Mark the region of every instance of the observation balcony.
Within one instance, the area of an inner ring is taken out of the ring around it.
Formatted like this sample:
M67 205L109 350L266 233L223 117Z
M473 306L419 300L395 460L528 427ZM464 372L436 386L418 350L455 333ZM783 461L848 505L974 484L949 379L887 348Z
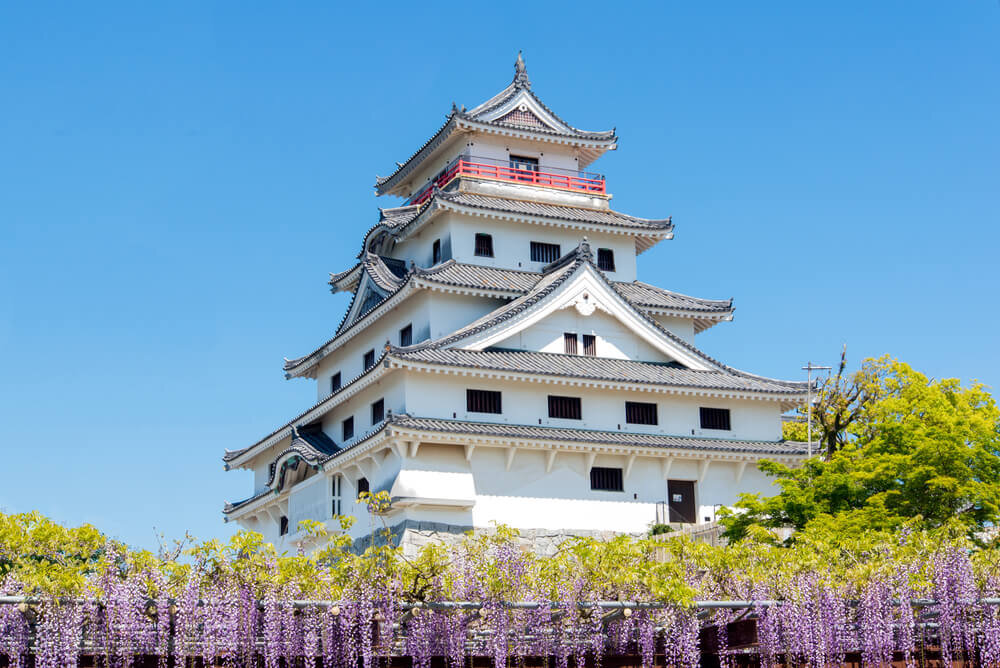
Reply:
M507 161L481 157L463 155L455 159L444 168L441 173L409 199L408 204L413 205L421 204L429 199L436 187L440 189L457 177L463 176L522 184L597 195L606 195L605 177L600 174L549 167L542 171L535 165L530 165L518 160Z

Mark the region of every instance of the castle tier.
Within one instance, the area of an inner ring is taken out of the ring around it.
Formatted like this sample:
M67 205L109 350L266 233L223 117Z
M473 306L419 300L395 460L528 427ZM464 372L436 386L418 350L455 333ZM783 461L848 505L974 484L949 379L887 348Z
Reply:
M770 491L769 482L756 466L761 458L793 463L805 456L804 444L782 441L781 414L804 401L807 385L739 372L697 348L695 335L733 316L733 301L694 298L637 281L636 256L674 234L671 219L641 219L611 210L604 175L582 171L617 143L615 131L589 132L569 126L535 95L519 55L512 84L474 109L453 107L443 126L389 176L376 179L377 194L407 198L405 205L380 210L379 221L364 235L356 266L331 276L331 290L353 293L350 307L333 336L307 355L284 362L286 377L316 380L317 403L250 446L224 455L225 468L254 471L254 491L247 499L225 505L224 516L284 547L312 544L298 522L318 519L336 529L335 515L357 515L351 537L365 539L373 527L358 492L387 490L393 502L378 521L406 532L456 533L497 523L552 534L646 531L654 521L680 526L713 521L719 508L735 503L740 493Z

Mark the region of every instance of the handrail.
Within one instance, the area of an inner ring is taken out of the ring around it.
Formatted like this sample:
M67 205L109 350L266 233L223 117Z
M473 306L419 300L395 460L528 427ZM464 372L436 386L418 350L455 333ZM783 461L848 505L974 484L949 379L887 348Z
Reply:
M548 168L544 171L510 166L511 161L505 162L497 159L463 155L450 162L435 179L409 199L409 205L419 205L430 199L435 188L441 188L457 176L469 176L494 180L508 181L522 184L562 189L602 195L606 194L606 178L600 174L555 168Z

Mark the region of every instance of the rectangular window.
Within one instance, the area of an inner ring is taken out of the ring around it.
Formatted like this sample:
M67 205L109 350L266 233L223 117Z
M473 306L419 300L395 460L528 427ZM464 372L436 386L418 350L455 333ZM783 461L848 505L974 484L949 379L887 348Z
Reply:
M281 516L279 519L279 535L283 536L288 534L288 526L289 524L287 516Z
M477 233L475 236L475 255L482 257L494 257L493 243L492 234Z
M363 370L366 371L374 366L375 360L375 355L374 348L364 353L363 360Z
M538 172L539 167L539 162L538 158L522 156L510 155L509 158L509 164L511 168L521 170Z
M371 404L371 423L373 426L383 421L385 415L384 406L384 399L380 399Z
M597 254L597 260L598 268L604 271L615 271L614 253L612 249L599 248Z
M432 249L432 265L438 265L441 261L441 241L442 240L438 239L433 242Z
M399 346L404 347L412 345L412 324L408 324L399 331Z
M502 414L501 392L497 391L489 391L483 390L467 389L467 412L499 414Z
M623 484L623 472L621 468L598 467L592 467L590 471L591 489L601 491L615 491L619 492L624 491Z
M625 401L626 422L630 424L653 425L658 425L657 404L653 403L633 402Z
M587 356L596 356L596 336L585 334L582 335L583 343L583 354Z
M578 350L577 343L577 333L564 333L564 354L577 354Z
M354 437L354 421L353 416L342 421L342 440L346 442Z
M700 407L700 423L702 429L727 430L731 430L730 411L729 409L710 408Z
M560 259L560 245L532 241L530 244L530 261L550 263Z
M358 497L363 493L367 493L370 492L370 487L368 479L365 477L361 477L363 478L358 479L356 484Z
M331 478L332 512L332 516L340 516L342 513L342 477L340 474L336 474Z
M669 523L692 523L696 522L695 511L695 482L683 480L668 480L667 489L668 493Z
M557 418L578 420L582 419L581 399L578 397L571 397L548 395L548 413L550 418Z
M341 377L341 373L337 372L331 376L330 383L330 391L331 393L335 392L341 388L342 384Z

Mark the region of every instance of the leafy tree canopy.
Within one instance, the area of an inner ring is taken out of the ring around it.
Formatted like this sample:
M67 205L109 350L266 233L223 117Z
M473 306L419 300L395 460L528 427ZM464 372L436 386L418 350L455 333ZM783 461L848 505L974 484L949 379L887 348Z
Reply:
M977 535L1000 519L1000 413L992 396L980 382L964 388L958 379L931 380L904 363L885 356L864 361L859 372L845 377L843 357L838 374L821 388L811 414L813 435L819 439L823 453L794 468L772 462L761 462L760 469L775 477L780 493L769 498L758 494L743 494L735 510L722 519L729 539L742 539L762 529L790 527L800 531L808 527L839 535L857 535L865 531L895 529L907 525L928 529L942 526L956 518L970 535ZM786 424L786 437L805 440L806 422Z

